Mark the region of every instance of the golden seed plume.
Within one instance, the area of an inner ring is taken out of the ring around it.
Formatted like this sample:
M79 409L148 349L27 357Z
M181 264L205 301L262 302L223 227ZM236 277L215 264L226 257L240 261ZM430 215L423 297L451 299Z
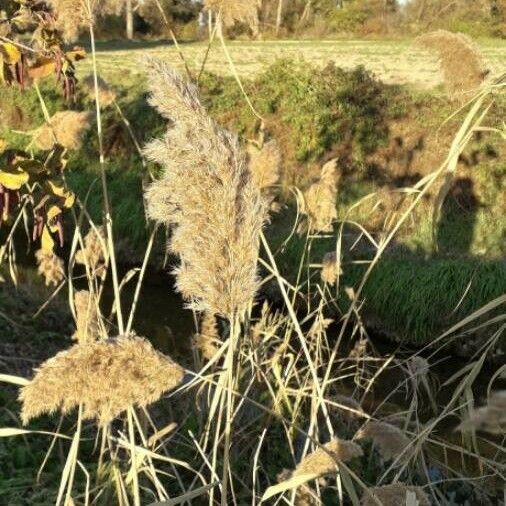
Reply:
M81 147L82 139L85 133L90 128L92 115L88 112L79 112L78 111L61 111L54 114L50 119L50 124L45 124L36 130L34 136L34 142L38 149L45 150L52 150L56 143L70 150L76 150Z
M103 227L96 228L98 229L91 228L85 237L83 242L84 244L84 249L82 249L77 252L75 257L76 263L83 265L88 265L93 276L102 275L105 268L105 257L104 253L105 235Z
M115 93L108 84L101 76L97 76L97 85L100 107L107 107L115 101L116 97ZM95 83L93 74L89 74L80 81L81 87L83 89L86 91L87 95L91 100L95 100Z
M52 285L57 286L65 277L63 260L52 252L44 249L40 249L35 254L38 267L38 273L44 277L46 286Z
M417 38L416 43L420 46L435 52L438 56L443 73L445 83L451 95L456 95L476 90L484 81L488 73L482 56L478 48L470 37L461 33L454 33L443 30L439 30L421 36Z
M168 357L156 351L146 339L132 335L107 340L75 345L43 363L30 383L21 389L20 398L22 405L21 415L23 423L27 424L31 419L45 413L53 413L60 410L64 415L81 404L85 419L97 419L101 425L107 424L128 408L134 406L145 407L159 399L163 394L179 385L183 381L184 370Z
M502 435L506 434L506 390L493 392L486 405L482 407L473 410L468 420L464 421L459 427L459 430L466 431L477 430L494 434Z
M211 360L217 353L221 344L215 315L205 312L204 312L201 319L200 326L200 332L194 336L193 341L194 346L198 349L206 360Z
M338 181L336 168L337 160L331 160L324 165L321 171L320 178L314 183L309 188L304 194L303 205L301 212L307 216L308 222L300 231L309 228L310 232L331 232L333 229L333 222L337 217L336 203L337 195L337 183Z
M74 300L76 315L76 330L72 337L80 344L86 344L97 340L100 336L100 328L98 312L95 301L89 291L83 290L75 293Z
M356 435L357 440L368 439L372 440L379 453L384 460L390 460L399 457L403 460L407 459L410 453L407 449L410 445L410 440L401 429L385 422L371 420L367 422Z
M342 270L335 251L325 254L322 262L322 266L320 274L321 280L325 283L329 284L330 286L334 286L338 278L338 276L342 274Z
M150 103L171 122L165 137L150 143L145 150L147 157L165 168L161 179L151 184L146 193L148 215L153 219L173 228L169 249L181 258L181 265L176 270L177 288L195 310L227 317L245 311L258 289L257 266L260 233L266 216L266 204L253 182L236 136L219 127L208 115L198 98L196 88L182 80L168 65L149 59L146 64L151 90Z
M361 506L378 506L378 500L384 506L400 506L405 505L408 492L415 494L418 502L418 506L431 506L431 503L427 495L421 487L413 486L407 486L401 483L397 483L384 486L368 488L364 492L361 502Z
M335 472L336 466L339 462L347 462L354 458L362 456L363 452L360 446L352 441L343 440L335 438L323 446L318 448L312 453L304 457L293 472L292 476L299 476L307 474L321 476Z
M248 24L254 31L258 29L258 10L261 4L261 0L204 0L204 4L206 8L216 13L220 12L223 23L226 26L230 26L237 22Z
M278 182L280 176L281 158L280 150L277 142L273 139L263 145L264 146L260 149L253 145L248 145L247 150L249 162L249 166L254 184L261 190L266 189L274 185Z

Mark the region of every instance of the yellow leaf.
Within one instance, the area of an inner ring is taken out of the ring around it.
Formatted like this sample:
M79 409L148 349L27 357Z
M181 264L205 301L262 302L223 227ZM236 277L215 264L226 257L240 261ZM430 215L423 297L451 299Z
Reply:
M61 209L58 206L54 205L48 210L47 215L47 221L49 229L52 233L56 232L58 231L57 220L55 219L58 215L62 213Z
M66 190L63 186L60 186L52 181L47 181L53 194L59 197L64 198L64 204L63 204L65 208L70 208L74 205L75 199L75 195L73 192Z
M0 44L0 51L2 55L4 62L9 65L15 65L20 61L21 57L21 53L17 47L14 44L7 42Z
M66 57L69 61L74 62L84 59L86 56L86 52L84 48L80 47L74 47L73 49L65 54Z
M0 184L6 188L10 190L19 190L22 186L28 182L29 176L26 172L22 171L18 171L14 173L10 173L6 172L0 170Z
M51 254L54 250L54 247L55 243L47 227L44 227L41 240L41 249L44 251L51 252Z

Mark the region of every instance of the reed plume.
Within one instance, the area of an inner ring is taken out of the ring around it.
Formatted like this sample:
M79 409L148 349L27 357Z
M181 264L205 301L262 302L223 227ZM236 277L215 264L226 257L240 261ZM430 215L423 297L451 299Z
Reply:
M44 277L46 286L52 285L56 286L65 278L64 269L64 264L62 259L61 259L51 251L40 249L35 254L38 267L38 273Z
M163 394L179 385L183 381L184 370L168 357L156 351L146 339L132 335L107 340L76 344L67 350L61 352L42 364L29 384L21 389L20 398L22 405L21 417L24 424L28 423L31 419L45 413L53 413L60 410L64 415L81 404L84 419L97 419L101 425L107 424L128 408L134 406L145 407L159 399Z
M298 231L308 230L308 227L310 232L332 232L333 228L333 222L337 217L336 203L337 195L337 179L336 160L331 160L323 166L319 179L309 187L304 194L303 204L301 212L307 216L307 220Z
M107 107L115 101L116 97L116 93L112 90L108 84L101 76L97 76L97 85L100 107ZM81 87L86 93L91 100L95 100L95 80L93 74L89 74L80 81Z
M406 459L408 454L406 450L410 445L410 441L403 431L397 427L388 423L379 421L368 421L361 430L357 433L356 437L358 440L365 439L369 439L373 441L374 446L378 449L379 453L384 460L390 460L399 457Z
M204 0L204 4L207 9L221 14L222 23L226 26L230 26L237 22L245 23L255 30L258 26L258 10L261 4L261 0Z
M104 255L105 236L104 229L102 227L95 229L91 227L84 239L84 248L77 252L75 258L77 264L86 265L90 268L92 276L102 275L105 268L105 253Z
M431 506L431 503L427 495L421 487L413 486L408 486L401 483L396 483L379 487L374 487L366 489L361 501L361 506L378 506L378 501L384 506L400 506L405 505L408 492L415 494L418 502L418 506Z
M322 263L322 267L320 272L321 280L325 283L329 284L330 286L334 286L338 278L338 276L342 274L342 270L338 261L336 251L325 253Z
M339 394L335 394L330 399L333 403L338 405L331 405L331 409L337 411L339 417L348 422L364 417L365 413L361 406L355 399Z
M334 438L323 446L318 448L312 453L303 458L292 473L292 476L313 475L321 476L335 472L336 466L340 462L347 462L354 458L362 456L363 452L359 445L351 441Z
M466 431L476 430L501 435L506 434L506 390L493 392L486 405L482 407L473 410L468 420L464 421L459 427L459 430Z
M206 360L211 360L217 353L221 344L219 337L217 322L215 315L206 312L201 316L200 328L200 332L194 336L193 341L194 346L198 349Z
M420 46L435 52L438 56L443 73L445 83L450 94L455 95L474 91L481 85L489 72L485 65L483 58L478 48L470 37L461 33L454 33L443 30L437 31L425 34L417 38L416 43Z
M90 112L80 112L67 110L55 113L50 119L49 122L43 125L36 130L34 134L34 142L38 149L48 151L54 148L56 143L70 150L78 150L81 146L83 137L86 131L90 128L92 116Z
M146 64L151 90L150 104L171 122L165 137L150 143L145 149L147 157L165 168L161 179L151 184L146 193L148 214L151 218L172 228L169 250L180 257L181 265L175 271L178 289L194 309L225 317L229 317L246 309L257 291L258 283L256 274L260 232L265 219L265 202L255 186L236 137L215 124L199 101L196 88L185 82L166 64L149 59Z
M86 344L97 340L100 335L100 328L98 311L94 300L89 291L84 290L76 292L74 298L74 302L76 314L76 330L72 337L80 344Z
M275 140L270 140L260 149L253 145L248 145L247 150L249 162L249 166L254 184L261 190L266 189L276 184L279 180L281 167L281 153L278 145Z

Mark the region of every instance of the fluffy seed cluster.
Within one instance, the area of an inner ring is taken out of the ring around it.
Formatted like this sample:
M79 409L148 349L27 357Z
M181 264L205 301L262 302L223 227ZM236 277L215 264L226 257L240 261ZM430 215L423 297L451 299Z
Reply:
M338 276L342 274L342 270L338 262L336 251L325 253L322 263L322 267L320 272L321 280L325 283L329 284L330 286L334 286L337 280Z
M67 110L55 113L50 119L50 124L45 124L36 130L34 136L34 142L37 147L42 150L52 150L56 143L70 150L78 150L81 146L83 137L85 133L90 127L92 115L88 112L80 112Z
M97 86L99 101L101 107L107 107L113 103L116 99L116 95L114 91L110 88L108 84L101 76L97 76ZM80 81L82 89L84 89L91 100L95 100L95 82L93 74L89 74Z
M83 290L76 292L74 299L76 314L76 330L72 338L80 344L84 344L96 341L100 335L100 331L99 318L95 301L89 291Z
M435 52L438 56L446 85L450 94L455 95L473 91L481 85L489 72L486 67L482 56L479 50L470 37L461 33L454 33L443 30L440 30L420 36L416 41L418 45Z
M103 227L95 229L91 228L84 239L84 249L82 249L77 252L75 257L76 263L83 265L88 265L93 276L100 275L105 267L104 263L105 259L103 246L105 238Z
M397 483L379 487L374 487L366 489L362 498L361 503L362 506L378 506L378 501L384 506L398 506L405 505L409 493L415 494L419 506L431 506L431 503L427 495L421 487L411 486L407 486L401 483Z
M23 423L27 424L31 419L45 413L52 413L58 410L65 414L81 404L84 418L89 419L97 419L101 425L107 424L129 407L134 406L144 407L159 399L164 393L174 388L182 382L185 371L169 358L156 351L146 339L132 335L107 340L75 345L43 363L30 383L21 389L20 398L22 405L21 415Z
M333 222L337 217L336 203L337 195L337 177L336 160L331 160L324 165L319 178L316 182L312 184L304 194L303 207L300 211L307 216L308 222L302 229L309 228L310 232L331 232L333 229Z
M339 417L346 421L350 422L363 417L365 413L360 404L353 398L338 394L332 396L331 401L339 406L332 405L332 409L336 411Z
M368 439L372 440L379 453L384 460L392 460L402 455L401 459L407 459L409 452L405 449L410 445L410 441L403 431L397 427L388 423L379 421L369 421L364 426L356 435L356 439Z
M38 273L44 277L46 286L52 285L56 286L65 278L63 260L52 252L40 248L35 254L38 267Z
M249 166L254 184L261 190L268 188L274 185L278 182L280 176L281 162L281 155L279 147L275 140L270 140L260 149L253 145L249 145L247 149L249 162Z
M487 405L476 409L472 412L470 418L462 423L459 428L462 431L478 430L494 434L502 435L506 434L506 390L494 392L489 399Z
M194 346L198 349L206 360L211 360L219 350L221 343L218 330L216 317L212 314L206 312L202 316L200 326L200 332L194 336L193 341Z
M195 86L185 82L166 64L149 59L146 64L151 90L150 103L171 122L165 138L151 142L145 149L148 158L164 167L163 177L150 185L146 192L148 214L151 218L172 228L169 250L181 258L181 266L175 270L178 289L194 309L226 317L242 312L254 297L258 288L257 266L260 232L266 217L265 202L253 182L236 137L214 123L200 103Z
M321 476L332 473L336 470L336 465L340 462L347 462L352 459L363 455L363 451L359 445L351 441L335 438L305 457L301 461L293 472L291 476L299 476L308 474Z
M217 13L221 13L221 17L222 21L225 26L230 26L237 22L248 24L254 31L258 26L258 10L261 4L261 0L204 0L204 4L207 9Z

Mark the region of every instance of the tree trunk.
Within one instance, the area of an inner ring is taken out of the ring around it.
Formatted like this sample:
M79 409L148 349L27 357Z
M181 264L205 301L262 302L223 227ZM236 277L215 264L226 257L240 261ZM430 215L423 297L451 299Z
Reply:
M126 8L125 6L126 14L126 36L128 40L133 40L134 36L133 15L133 11L132 0L126 0Z
M278 0L278 4L276 22L276 37L279 33L279 31L281 26L282 20L283 0Z

